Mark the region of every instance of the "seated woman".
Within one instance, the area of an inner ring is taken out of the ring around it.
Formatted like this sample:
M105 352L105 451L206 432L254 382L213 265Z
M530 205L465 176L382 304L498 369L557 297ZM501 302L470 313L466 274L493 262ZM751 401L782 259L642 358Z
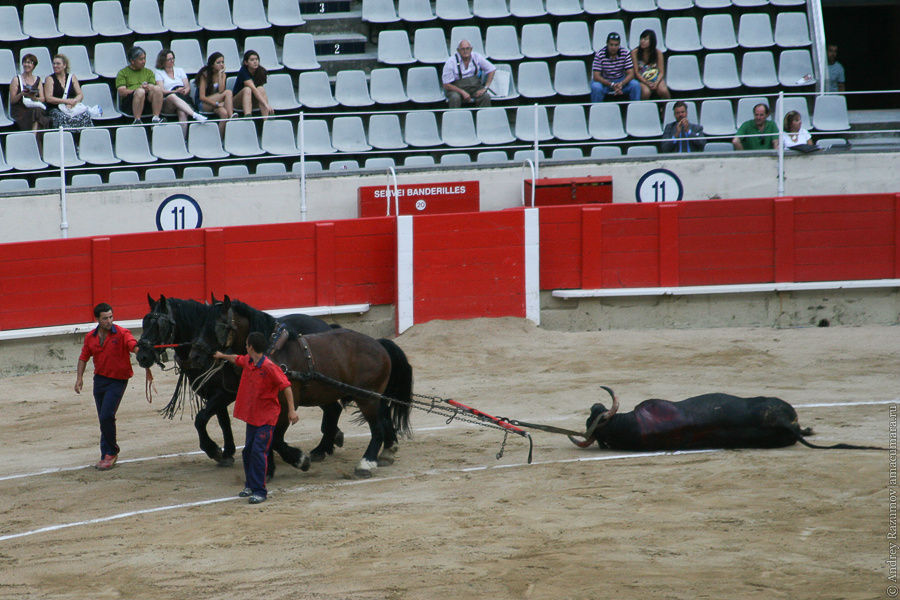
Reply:
M45 104L56 106L48 111L54 127L61 127L69 129L88 127L93 125L91 115L88 109L82 102L84 96L77 78L74 74L69 73L69 60L65 55L57 54L52 60L53 73L44 83Z
M186 122L189 116L200 122L206 121L207 118L195 110L190 95L190 85L186 74L184 70L174 65L175 55L170 49L164 48L158 53L155 72L157 85L163 89L163 111L176 113L186 135L187 127Z
M781 135L781 142L785 148L789 148L806 145L811 146L815 145L808 130L802 127L802 119L799 111L790 111L785 115L784 122L784 129Z
M240 103L245 117L251 116L253 103L259 107L261 114L265 118L275 113L269 104L268 98L263 86L267 80L267 70L260 65L259 56L254 50L248 50L243 57L243 65L238 73L233 90L235 102Z
M634 67L635 78L641 86L641 99L648 99L655 93L660 99L667 99L672 98L665 81L665 61L663 52L657 48L657 38L655 32L651 29L645 29L640 36L639 46L631 51L631 56Z
M46 108L43 104L44 100L44 93L40 78L34 74L34 68L38 65L38 60L35 55L28 53L22 59L22 73L13 78L10 84L9 95L10 116L15 122L19 129L24 131L50 128L51 121L46 112ZM42 136L38 134L37 138L39 149L41 145Z
M232 91L226 88L226 77L224 55L219 52L214 52L208 58L207 64L198 72L196 82L197 88L196 103L203 110L215 113L219 120L220 135L224 138L226 120L233 116L233 96Z

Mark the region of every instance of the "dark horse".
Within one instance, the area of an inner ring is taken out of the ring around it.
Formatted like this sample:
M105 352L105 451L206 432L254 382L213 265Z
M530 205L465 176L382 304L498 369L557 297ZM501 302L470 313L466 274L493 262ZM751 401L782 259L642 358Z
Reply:
M286 368L291 379L294 399L297 406L321 406L325 412L323 419L323 440L314 452L326 452L332 430L326 422L329 414L340 415L340 401L353 399L370 428L371 440L356 469L357 476L368 477L377 466L392 464L397 450L399 436L409 434L409 417L412 388L412 369L403 351L392 340L378 339L347 329L333 329L326 332L298 336L276 335L270 344L269 355L274 362ZM246 353L245 345L255 314L262 312L243 304L240 308L227 298L218 307L218 317L214 323L207 323L201 336L193 343L191 355L196 362L211 361L214 350L236 353ZM343 389L314 377L313 372L359 390L376 393L378 397ZM287 415L283 410L276 429L287 429ZM226 330L228 344L222 344L221 340Z
M305 314L294 314L276 318L238 300L233 300L227 294L220 303L213 297L207 320L193 341L189 356L189 363L206 371L212 365L211 356L217 349L226 348L237 354L245 353L246 336L251 332L261 332L271 340L271 344L284 343L282 336L295 339L297 335L326 332L339 327ZM342 409L340 402L322 406L323 414L321 428L323 435L321 442L310 454L312 461L320 461L334 452L334 447L343 445L343 434L337 426ZM285 461L294 466L304 468L302 453L299 449L289 446L284 439L288 424L286 416L276 426L273 438L273 448ZM227 365L222 369L235 370Z
M195 392L203 401L195 417L195 426L197 430L201 449L221 466L230 466L234 461L235 447L228 407L235 399L240 377L233 369L222 369L210 375L206 374L207 369L195 366L190 359L190 345L195 340L211 317L214 307L194 300L186 300L162 297L157 301L148 295L150 311L143 319L143 333L138 343L137 362L146 368L161 362L160 357L163 350L154 346L176 344L175 353L177 364ZM331 328L326 322L307 315L291 315L291 326L310 331L325 331ZM223 449L207 433L207 424L215 414L223 433ZM180 377L173 400L167 408L168 414L174 414L177 396L188 393ZM269 476L274 473L274 461L268 460ZM343 435L335 431L339 441ZM290 463L300 468L301 463Z

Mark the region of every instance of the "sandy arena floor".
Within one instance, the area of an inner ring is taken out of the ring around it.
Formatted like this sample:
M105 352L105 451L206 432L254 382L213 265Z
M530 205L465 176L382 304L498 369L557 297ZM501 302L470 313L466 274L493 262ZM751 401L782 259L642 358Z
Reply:
M888 452L787 449L651 455L574 448L563 436L535 432L534 465L526 465L527 443L511 436L502 459L495 459L503 437L498 432L413 411L414 439L403 441L396 465L379 470L373 480L354 480L351 474L368 440L368 429L341 419L348 441L335 455L304 474L280 462L267 504L251 506L235 496L242 486L241 464L224 470L199 453L191 418L168 423L155 413L172 391L173 377L157 375L159 395L151 408L143 398L143 373L133 379L119 413L121 463L110 473L88 467L97 460L97 422L88 380L81 397L73 393L74 372L0 379L3 446L0 453L0 598L140 599L589 599L866 599L891 597L888 565L892 483ZM888 446L891 422L897 423L899 328L739 329L567 333L546 331L518 319L428 323L396 339L414 364L417 393L452 397L493 414L580 430L602 383L614 387L626 410L650 396L675 400L710 391L780 396L797 407L801 424L815 427L817 444L842 442ZM300 409L301 423L288 431L288 440L309 450L318 439L319 410ZM233 423L236 439L243 440L243 423ZM209 429L221 441L216 424Z

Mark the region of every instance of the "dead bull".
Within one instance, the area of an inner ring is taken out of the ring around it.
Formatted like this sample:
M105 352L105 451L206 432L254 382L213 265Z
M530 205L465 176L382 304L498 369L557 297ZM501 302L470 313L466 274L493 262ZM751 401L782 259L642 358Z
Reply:
M796 410L788 403L776 397L760 397L744 398L722 393L711 393L693 397L677 402L658 399L645 400L628 413L618 413L618 401L613 391L606 388L614 402L609 410L601 403L593 404L587 423L588 434L585 441L572 441L581 447L587 447L595 440L600 447L621 450L677 450L723 448L771 448L789 446L799 442L811 448L830 449L862 449L885 450L877 447L842 444L821 447L805 440L804 436L813 435L810 428L803 429L799 426Z

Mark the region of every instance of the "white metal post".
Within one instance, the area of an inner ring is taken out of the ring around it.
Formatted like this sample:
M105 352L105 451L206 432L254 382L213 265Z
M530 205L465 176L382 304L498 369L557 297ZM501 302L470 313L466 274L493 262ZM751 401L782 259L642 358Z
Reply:
M61 218L60 227L63 238L68 238L67 207L66 189L65 176L65 164L63 128L61 125L58 130L59 134L60 179L60 202Z

